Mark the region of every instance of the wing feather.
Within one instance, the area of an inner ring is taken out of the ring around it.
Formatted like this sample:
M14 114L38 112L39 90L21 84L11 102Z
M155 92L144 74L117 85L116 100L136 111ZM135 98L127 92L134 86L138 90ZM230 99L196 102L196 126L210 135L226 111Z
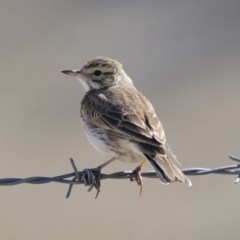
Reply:
M113 132L122 137L139 142L148 144L152 146L158 147L162 144L165 144L165 137L163 129L159 120L156 115L151 103L139 92L134 87L121 89L121 86L115 86L103 91L97 90L89 91L85 96L81 104L81 110L87 114L82 114L83 117L87 118L87 121L99 128L104 128Z

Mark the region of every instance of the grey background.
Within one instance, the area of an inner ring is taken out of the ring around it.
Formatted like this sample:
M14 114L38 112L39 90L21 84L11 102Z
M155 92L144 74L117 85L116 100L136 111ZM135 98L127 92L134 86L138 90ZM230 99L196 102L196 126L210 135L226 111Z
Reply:
M188 1L182 0L168 1L79 1L75 0L7 1L1 0L0 8L0 177L54 176L72 171L68 158L74 158L79 170L88 167L94 167L107 160L96 153L86 139L79 120L78 105L84 94L83 89L75 80L62 74L61 70L79 68L88 60L96 56L108 56L122 62L127 73L133 80L137 88L151 100L164 126L170 144L182 164L182 168L195 167L214 167L233 164L228 158L229 153L240 157L240 114L239 109L240 95L240 1ZM109 180L102 182L102 191L98 199L94 200L95 190L88 194L83 186L75 187L69 200L65 200L67 185L54 183L43 185L22 185L0 188L0 239L7 239L109 239L239 239L240 185L233 185L234 176L211 175L202 177L191 177L194 186L190 188L180 184L163 185L157 180L144 180L143 196L139 198L139 189L136 183L122 180ZM135 169L135 165L119 163L112 163L104 172L110 172ZM145 165L145 169L151 169L151 165Z

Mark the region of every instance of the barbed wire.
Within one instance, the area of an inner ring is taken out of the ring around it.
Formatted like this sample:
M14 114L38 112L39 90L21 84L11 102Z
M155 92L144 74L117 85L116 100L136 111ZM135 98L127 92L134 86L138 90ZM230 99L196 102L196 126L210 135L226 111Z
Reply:
M81 171L78 171L73 159L70 157L70 161L73 168L74 172L66 174L53 177L40 177L40 176L24 178L6 178L0 179L0 186L7 186L16 185L24 183L35 184L45 184L50 182L54 182L68 184L69 186L66 197L67 198L70 196L73 185L79 184L83 184L89 187L87 191L90 192L95 185L96 176L95 175L98 170L97 168L89 169L85 169ZM240 179L240 158L232 156L228 156L232 160L238 162L238 164L219 167L211 169L205 168L192 168L182 169L182 172L186 175L194 176L210 174L238 175L238 176L234 183L238 183ZM100 180L111 179L130 179L132 182L136 174L132 171L123 171L119 172L108 174L101 173L99 177ZM158 178L154 170L147 171L142 171L140 176L147 178Z

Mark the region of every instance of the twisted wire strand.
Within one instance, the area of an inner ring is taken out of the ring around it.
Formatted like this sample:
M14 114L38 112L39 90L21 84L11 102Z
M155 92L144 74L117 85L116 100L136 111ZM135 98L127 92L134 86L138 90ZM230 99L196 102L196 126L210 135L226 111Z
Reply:
M87 191L90 192L95 185L95 181L96 179L95 174L98 169L97 168L89 169L85 169L81 171L78 171L73 159L70 157L70 162L74 171L74 172L66 174L53 177L43 177L39 176L24 178L6 178L0 179L0 186L7 186L16 185L24 183L35 184L43 184L51 182L54 182L68 184L69 186L66 197L67 198L70 196L73 185L79 184L83 184L89 187ZM182 172L186 175L195 176L199 175L214 174L239 175L238 176L234 183L238 183L240 179L240 158L232 156L228 156L232 160L238 162L238 164L219 167L211 169L205 168L192 168L182 169ZM117 172L109 174L105 174L101 173L100 176L100 180L109 179L130 179L130 180L134 179L135 175L132 171L120 171L122 172ZM148 171L142 171L141 173L142 177L151 178L157 178L156 172L153 169Z

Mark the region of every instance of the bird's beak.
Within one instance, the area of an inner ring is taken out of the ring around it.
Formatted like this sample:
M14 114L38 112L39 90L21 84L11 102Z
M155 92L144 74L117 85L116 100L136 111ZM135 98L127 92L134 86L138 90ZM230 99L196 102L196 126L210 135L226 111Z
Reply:
M78 77L77 76L82 74L80 70L63 70L62 73L72 76Z

